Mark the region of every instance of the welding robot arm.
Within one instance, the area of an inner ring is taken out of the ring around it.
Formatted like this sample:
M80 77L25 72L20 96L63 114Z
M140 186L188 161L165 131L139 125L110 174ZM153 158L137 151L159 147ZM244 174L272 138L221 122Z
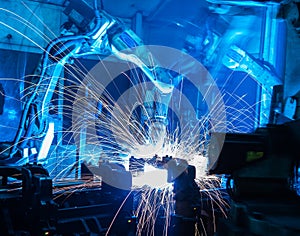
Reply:
M268 90L271 90L274 85L282 84L282 82L276 74L273 68L269 68L264 64L257 59L252 56L248 53L235 45L231 45L231 46L223 58L223 64L227 67L234 70L238 71L242 71L248 74L252 77L259 83Z
M182 79L182 75L175 76L171 75L170 71L160 67L161 63L155 58L151 54L147 46L145 46L140 38L131 30L124 27L124 24L117 24L108 31L110 40L111 52L120 59L134 64L141 69L141 70L152 83L155 87L151 90L146 91L144 102L141 116L142 118L140 122L142 127L147 127L147 135L150 142L155 144L163 137L166 130L168 109L173 90L179 83ZM136 47L136 50L127 50L133 48Z
M126 29L122 23L105 12L100 12L96 9L95 14L96 21L94 28L89 32L84 34L71 36L64 36L56 39L49 43L42 56L40 63L30 81L24 101L24 107L18 131L8 157L5 163L24 164L28 161L28 156L30 151L38 156L38 160L46 158L53 138L54 129L53 124L49 123L49 108L52 97L63 69L67 63L71 64L74 58L81 58L90 55L107 55L112 53L122 60L127 61L134 64L141 69L149 79L155 85L156 95L161 98L157 99L166 105L169 102L174 86L171 75L167 72L159 68L157 64L152 69L144 62L146 58L141 58L136 55L122 52L123 50L142 45L142 41L130 29ZM150 119L158 117L165 122L167 115L167 106L162 106L159 111L154 112L156 117L150 117ZM39 147L31 143L39 139ZM45 142L45 137L50 135L50 141ZM146 49L141 55L148 55ZM42 148L47 150L42 152Z
M273 92L273 87L276 85L281 85L282 83L281 79L277 76L275 70L272 66L268 66L264 61L264 63L257 59L247 52L236 45L231 45L222 59L222 62L226 67L235 71L239 71L244 72L251 76L262 88L261 93L260 109L262 114L260 118L260 125L264 126L267 124L272 122L270 118L271 108L271 99Z
M30 154L40 155L39 152L43 147L37 147L33 144L34 140L43 139L47 136L47 132L51 129L48 118L49 118L49 106L58 81L65 64L71 62L72 58L89 38L89 35L83 35L81 36L71 36L58 38L49 43L44 51L39 63L34 73L26 83L26 89L25 87L26 94L23 99L23 110L17 134L13 143L8 160L5 160L6 163L23 164ZM17 161L13 160L17 157Z

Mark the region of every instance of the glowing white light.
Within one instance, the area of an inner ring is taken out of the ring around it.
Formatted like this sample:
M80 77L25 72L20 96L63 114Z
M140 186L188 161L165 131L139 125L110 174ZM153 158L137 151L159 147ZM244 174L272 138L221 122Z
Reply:
M52 122L50 123L49 124L48 129L44 139L42 143L42 145L40 151L38 155L38 161L42 161L41 160L46 158L50 149L50 147L52 143L54 136L54 123Z
M32 155L38 154L37 153L37 149L35 148L31 148L30 150Z
M167 182L167 176L168 174L166 169L158 169L150 165L146 164L145 163L144 172L142 173L140 173L140 175L136 177L133 177L133 186L136 187L148 186L154 188L163 188L170 184L170 183Z
M29 154L29 149L28 148L24 148L23 151L23 156L24 158L28 158Z

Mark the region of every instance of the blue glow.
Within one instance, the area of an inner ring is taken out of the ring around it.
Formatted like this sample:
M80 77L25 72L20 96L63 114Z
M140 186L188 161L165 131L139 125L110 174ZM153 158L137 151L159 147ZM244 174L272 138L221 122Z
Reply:
M280 19L278 12L279 4L274 2L266 4L253 1L222 1L214 0L202 1L190 0L186 1L172 0L161 5L145 10L146 3L141 3L135 8L140 8L140 14L147 12L140 20L139 25L135 25L134 12L123 10L122 15L126 26L131 27L133 31L139 27L141 40L146 45L161 45L178 49L190 55L202 63L212 76L222 94L226 109L227 124L228 132L252 132L257 126L264 125L268 119L270 106L265 106L266 100L270 100L271 95L261 89L262 79L271 85L277 78L285 83L281 103L276 104L278 113L282 112L285 119L290 120L294 119L297 108L288 109L286 99L297 97L300 89L299 82L299 44L298 35L293 35L294 30L291 19ZM25 22L13 21L11 16L8 21L3 17L1 28L7 25L3 35L8 35L0 43L1 48L0 53L1 58L0 71L1 82L5 96L0 117L0 135L0 142L13 142L18 127L23 108L22 99L24 92L28 85L24 84L24 77L31 74L38 63L40 55L26 52L32 47L41 46L40 41L46 44L55 37L52 33L48 40L42 35L36 35L39 29L35 32L29 27L29 23L37 21L31 14L24 14ZM169 77L158 81L151 77L156 65L146 69L141 58L131 58L118 54L125 60L129 59L138 65L142 71L130 73L125 72L107 86L107 92L113 101L117 101L125 91L136 85L140 81L151 81L162 92L171 94L176 88L180 93L166 99L175 106L181 106L182 97L187 97L198 117L192 117L190 111L184 110L179 116L165 106L160 110L169 115L159 114L153 114L154 118L167 120L166 125L171 134L175 131L180 121L192 127L202 118L208 118L201 125L210 128L209 113L208 106L205 101L205 94L201 94L187 79L176 77L172 82ZM71 87L83 78L80 71L87 72L99 62L99 58L94 57L76 60L65 68L65 87ZM63 93L63 111L64 115L61 130L64 134L61 141L54 133L54 145L58 144L74 145L73 134L67 132L71 126L69 107L73 101L70 95L75 92L76 88L68 94L67 88ZM268 76L259 70L249 69L253 62L247 60L246 54L257 63L274 72L273 77ZM141 43L126 32L118 33L121 39L131 48ZM104 25L95 37L100 39L93 46L99 48L106 38ZM98 113L94 112L94 117L103 114L111 116L102 103L98 103ZM98 135L106 138L107 144L115 138L107 131L103 132L99 131ZM117 18L121 14L115 6L109 13ZM210 90L210 85L204 83L199 75L199 80L206 89ZM145 124L145 118L141 114L139 118L141 123ZM148 73L148 79L142 78L141 72ZM183 63L182 70L193 67ZM53 23L59 29L60 25L54 18ZM144 53L143 57L152 60L149 54ZM45 150L49 150L51 142L47 142ZM16 17L9 10L4 13ZM174 64L179 63L179 58L174 58ZM56 100L52 106L58 106ZM159 107L159 103L152 105ZM115 145L111 150L117 149ZM18 41L21 45L15 45ZM44 158L47 154L41 154Z

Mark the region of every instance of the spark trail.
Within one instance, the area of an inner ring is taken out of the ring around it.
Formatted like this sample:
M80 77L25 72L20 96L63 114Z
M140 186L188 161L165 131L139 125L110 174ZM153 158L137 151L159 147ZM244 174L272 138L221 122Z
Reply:
M150 160L155 154L161 157L166 155L186 160L190 164L195 166L197 170L197 181L201 194L206 195L225 213L226 205L216 187L220 186L220 180L214 176L207 176L207 168L208 162L206 154L209 143L209 133L221 128L231 132L238 132L245 129L251 129L251 125L247 119L247 114L255 112L256 104L249 104L245 101L243 96L239 97L221 91L222 96L217 98L209 112L203 113L200 117L196 117L194 107L189 104L188 109L184 110L187 100L180 90L173 92L178 95L170 101L170 108L178 117L178 123L172 128L157 123L153 120L148 108L144 102L147 91L153 91L154 86L143 78L138 83L132 74L140 75L140 71L135 69L129 73L122 73L123 80L127 80L130 85L126 92L118 91L122 95L118 98L113 97L113 90L120 89L112 77L113 89L109 89L92 76L86 76L90 71L78 60L76 65L70 65L65 68L65 74L69 74L69 79L65 77L59 78L64 84L63 98L61 88L57 87L52 91L54 95L52 99L49 119L56 119L62 110L66 129L57 129L55 134L62 137L52 147L48 156L48 168L54 172L54 181L59 181L63 179L72 180L71 174L76 163L64 164L67 159L71 159L76 153L76 149L71 148L75 141L82 139L82 134L86 133L85 141L81 147L84 151L77 161L79 163L84 161L97 165L101 161L106 160L116 162L126 166L131 156ZM133 175L135 186L133 186L139 199L135 212L138 219L138 236L147 231L147 235L154 235L157 218L165 219L164 225L164 235L167 235L167 228L170 224L170 216L174 211L172 187L166 180L158 186L147 184L144 177L147 172ZM218 105L226 95L236 102L230 106L226 106L226 113L231 115L231 119L223 123L218 123L218 116L211 117L210 113L218 114ZM15 80L21 83L27 83L18 102L22 104L25 97L35 88L36 84L27 80L29 75L19 80L12 78L1 78L1 81ZM46 36L37 28L27 20L5 9L0 9L12 15L18 21L32 30L42 38L49 42L50 38ZM33 44L41 48L36 42L32 41L28 35L22 34L20 30L1 21L1 25L5 26L17 33ZM152 178L159 172L165 174L162 170L153 165L147 178ZM150 121L145 125L140 122L140 114L136 115L136 108ZM65 149L61 158L57 156L61 148ZM9 146L0 152L3 156L8 151ZM214 85L207 85L205 90L210 91ZM32 12L34 17L41 22L43 22L39 17ZM32 136L28 139L34 142L37 137ZM77 95L80 88L84 88L80 96ZM203 101L209 100L203 92ZM89 182L85 186L80 187L90 187ZM47 76L41 80L47 81ZM184 114L192 114L184 117ZM49 32L54 36L54 32ZM19 99L9 97L9 99ZM46 91L37 91L41 93Z

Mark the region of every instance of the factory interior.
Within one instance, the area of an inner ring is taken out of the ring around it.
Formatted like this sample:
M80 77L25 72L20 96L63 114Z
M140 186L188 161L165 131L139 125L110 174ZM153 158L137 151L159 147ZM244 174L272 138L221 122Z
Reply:
M276 0L272 1L252 0L146 0L0 0L0 235L7 236L97 236L300 236L300 68L300 0Z

